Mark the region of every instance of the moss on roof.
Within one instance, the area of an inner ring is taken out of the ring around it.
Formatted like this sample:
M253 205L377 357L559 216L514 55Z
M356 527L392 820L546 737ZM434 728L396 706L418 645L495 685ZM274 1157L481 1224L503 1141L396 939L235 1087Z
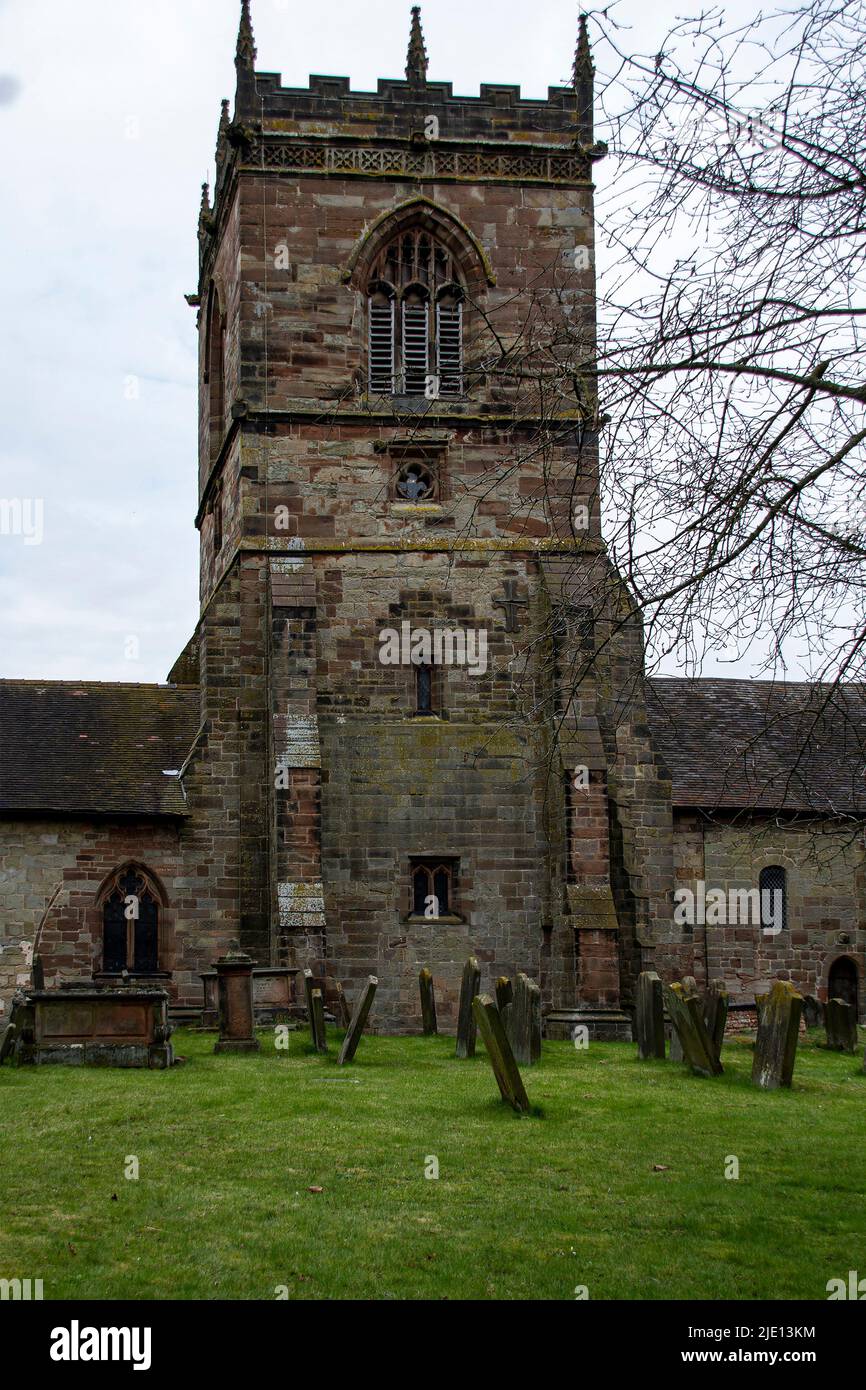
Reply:
M0 680L0 813L39 812L67 814L182 816L188 812L177 776L195 736L200 721L200 693L197 687L110 683Z
M714 809L759 809L861 817L866 815L866 687L855 684L836 687L728 679L657 678L649 681L648 710L656 745L672 777L674 806Z

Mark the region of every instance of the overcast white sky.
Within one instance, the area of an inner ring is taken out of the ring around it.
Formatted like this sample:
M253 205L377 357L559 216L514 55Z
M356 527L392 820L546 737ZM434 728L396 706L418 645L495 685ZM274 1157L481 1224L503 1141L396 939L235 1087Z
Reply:
M44 498L44 543L27 545L22 536L0 535L0 677L162 681L194 628L197 616L195 314L182 297L196 288L199 185L211 172L220 97L234 97L234 49L240 3L234 0L0 0L0 300L4 324L0 340L0 498ZM481 81L519 82L525 96L543 97L549 85L569 80L578 8L558 0L506 0L468 5L464 0L428 0L422 9L432 79L452 80L457 93L476 94ZM330 0L317 6L295 0L252 0L259 70L280 71L286 85L306 85L309 72L349 75L355 88L374 88L377 76L403 76L411 6L403 0ZM680 0L619 0L619 21L634 26L629 48L651 53L676 15L693 11ZM747 15L745 0L736 0L727 13Z

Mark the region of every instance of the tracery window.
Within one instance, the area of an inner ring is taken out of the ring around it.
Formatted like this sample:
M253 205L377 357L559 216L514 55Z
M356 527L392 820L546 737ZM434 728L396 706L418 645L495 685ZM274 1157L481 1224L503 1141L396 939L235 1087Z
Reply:
M402 465L395 481L395 493L399 499L414 502L438 501L438 478L434 466L420 457Z
M410 859L411 886L410 903L410 916L430 920L442 916L456 916L456 884L458 861L454 859L434 859L425 857Z
M369 358L369 388L371 393L424 395L431 399L463 394L463 311L464 295L459 270L452 256L429 232L420 227L399 233L382 250L373 264L368 284Z
M144 871L130 865L118 871L102 898L103 930L103 972L108 973L153 973L159 971L159 899L156 889Z

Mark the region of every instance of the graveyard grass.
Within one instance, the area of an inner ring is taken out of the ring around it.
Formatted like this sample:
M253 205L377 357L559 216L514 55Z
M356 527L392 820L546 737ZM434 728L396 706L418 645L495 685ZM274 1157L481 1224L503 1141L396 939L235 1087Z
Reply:
M282 1285L291 1299L572 1299L583 1284L592 1299L826 1299L826 1282L863 1265L866 1225L862 1178L866 1107L862 1054L852 1057L819 1049L815 1033L800 1048L791 1092L761 1092L749 1084L752 1054L748 1039L729 1039L723 1051L724 1077L695 1079L677 1062L638 1062L634 1045L545 1043L541 1063L522 1072L534 1113L520 1119L501 1103L482 1044L475 1059L456 1061L453 1038L364 1038L352 1067L335 1066L341 1034L329 1029L329 1056L313 1055L306 1033L291 1033L289 1052L276 1051L273 1031L263 1034L260 1056L213 1056L214 1035L180 1032L174 1042L187 1063L167 1073L53 1067L0 1069L3 1121L0 1139L0 1277L43 1278L45 1299L273 1299ZM729 1155L739 1159L739 1180L724 1177ZM123 1176L130 1155L139 1159L138 1181ZM424 1178L430 1155L439 1159L439 1179Z

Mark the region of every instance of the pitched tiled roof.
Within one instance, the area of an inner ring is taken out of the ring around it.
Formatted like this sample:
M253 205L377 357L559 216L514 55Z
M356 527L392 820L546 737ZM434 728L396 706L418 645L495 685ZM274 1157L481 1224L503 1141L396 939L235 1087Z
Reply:
M782 810L866 816L866 686L815 690L807 685L720 679L655 678L649 682L647 705L656 748L672 776L674 805L705 808ZM185 815L187 808L177 778L165 774L182 767L200 723L200 695L198 687L14 680L0 682L0 813L29 812L123 815Z
M200 693L196 687L98 683L0 680L0 812L95 813L126 815L183 815L188 813L178 778L165 773L181 769L200 723Z
M722 809L745 808L851 815L866 815L866 686L850 685L835 688L745 680L656 678L649 682L648 710L656 747L672 776L674 805Z

